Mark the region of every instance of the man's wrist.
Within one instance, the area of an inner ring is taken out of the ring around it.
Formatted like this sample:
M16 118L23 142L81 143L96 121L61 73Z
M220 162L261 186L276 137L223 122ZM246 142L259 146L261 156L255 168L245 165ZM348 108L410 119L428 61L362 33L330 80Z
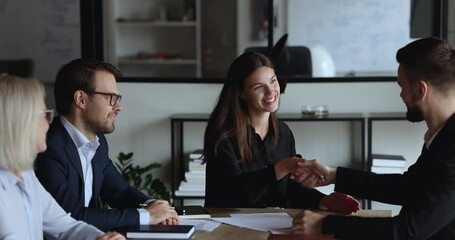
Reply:
M150 199L146 200L144 203L140 203L139 206L140 208L144 208L148 207L148 205L153 203L155 200L156 199Z

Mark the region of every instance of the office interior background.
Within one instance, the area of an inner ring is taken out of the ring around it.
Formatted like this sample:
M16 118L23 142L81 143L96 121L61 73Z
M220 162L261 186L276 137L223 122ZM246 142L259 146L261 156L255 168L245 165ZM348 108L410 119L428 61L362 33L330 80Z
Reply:
M379 0L334 1L326 0L235 0L137 0L71 1L0 1L0 27L6 32L0 41L0 60L33 59L33 76L44 82L47 89L47 103L54 107L52 83L58 67L72 59L87 55L87 50L80 46L90 46L89 55L102 55L103 59L118 66L126 75L117 85L123 97L123 111L118 115L115 132L106 136L110 147L110 157L114 160L119 152L133 152L136 164L158 162L163 165L153 174L165 182L170 190L171 180L171 117L176 114L189 113L210 113L215 104L230 62L249 47L267 47L276 43L280 37L288 33L286 46L307 46L313 54L320 53L319 58L312 56L312 75L289 75L285 92L281 97L279 113L300 113L303 105L328 105L329 113L359 113L367 115L373 112L405 112L406 108L399 95L400 89L396 82L396 50L417 38L427 36L441 36L455 44L455 3L451 1ZM289 124L295 135L297 151L307 158L316 158L334 166L359 166L358 148L359 141L354 140L358 130L348 122L293 122ZM376 153L402 155L406 158L408 166L414 163L420 153L426 128L425 124L398 120L374 123L371 152ZM183 137L185 154L202 148L205 122L185 123ZM372 209L393 209L395 215L399 211L399 207L374 203ZM430 7L419 8L421 2L430 2ZM187 204L202 204L201 200L187 201ZM88 32L80 29L90 27L89 39L84 39ZM23 8L25 2L31 7ZM423 8L431 11L419 12Z

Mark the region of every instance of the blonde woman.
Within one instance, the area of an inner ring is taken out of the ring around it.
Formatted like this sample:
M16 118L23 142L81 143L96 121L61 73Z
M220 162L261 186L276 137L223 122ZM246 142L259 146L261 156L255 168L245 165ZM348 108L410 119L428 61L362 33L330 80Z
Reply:
M49 122L52 118L53 110L47 110L44 101L45 91L41 83L33 79L26 79L10 75L2 74L0 78L0 239L36 239L41 240L45 237L51 239L125 239L121 234L113 232L104 233L96 228L81 221L77 221L64 211L38 181L33 170L33 164L37 154L46 150L46 134L49 127Z

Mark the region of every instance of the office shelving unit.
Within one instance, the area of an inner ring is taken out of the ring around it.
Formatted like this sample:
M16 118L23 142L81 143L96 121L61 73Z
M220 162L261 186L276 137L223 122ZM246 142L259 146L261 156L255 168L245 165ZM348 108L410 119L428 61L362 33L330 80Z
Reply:
M372 113L368 114L367 119L367 128L368 126L367 134L368 138L367 139L367 169L371 169L372 164L373 144L373 128L374 122L383 121L403 121L407 120L406 115L406 113L402 112L382 112L380 113ZM372 201L368 200L367 202L366 200L366 208L371 210L372 206Z
M200 0L110 0L103 3L107 9L107 31L105 36L106 48L106 57L108 61L118 66L123 72L125 77L201 77L201 45Z
M184 180L185 166L184 143L183 139L184 129L184 123L197 122L207 122L210 114L176 114L171 117L171 163L172 173L171 184L172 198L175 205L182 205L184 199L203 199L205 196L176 196L175 193L181 180ZM317 117L319 116L303 116L298 113L286 113L277 115L279 119L285 122L349 122L357 125L358 129L356 138L360 143L360 155L359 157L361 169L366 169L365 150L365 116L361 113L331 113L327 116Z

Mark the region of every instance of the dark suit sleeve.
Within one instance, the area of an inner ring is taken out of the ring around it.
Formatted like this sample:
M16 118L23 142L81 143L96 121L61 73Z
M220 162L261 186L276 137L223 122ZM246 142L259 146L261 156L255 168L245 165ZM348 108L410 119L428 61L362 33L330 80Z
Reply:
M319 209L319 203L321 199L326 195L315 189L310 189L305 187L301 184L289 179L288 186L287 197L289 200L289 205L293 208L304 208Z
M455 167L448 161L439 163L435 162L424 166L412 166L409 171L402 175L397 176L392 174L380 175L353 170L339 168L337 172L337 183L336 190L355 195L358 193L366 197L370 194L377 195L389 195L386 199L396 202L403 202L403 206L399 214L392 218L368 218L329 216L323 222L323 233L335 233L335 236L344 239L447 239L447 233L454 231L449 224L455 220L455 180ZM403 188L400 194L398 190L404 186L418 190L411 192ZM434 159L451 158L442 153ZM439 174L430 176L424 172L434 172ZM355 189L354 185L360 185L359 189ZM384 183L379 184L380 180Z
M77 154L76 146L67 146L72 143L68 136L64 137L54 130L49 132L47 141L48 149L43 153L39 154L35 163L35 171L37 176L42 184L65 210L70 213L76 219L84 221L95 226L104 231L127 226L139 224L139 214L136 208L140 202L149 198L132 187L131 187L117 171L109 158L103 159L98 159L97 155L107 150L107 148L104 137L99 140L101 144L93 160L92 164L97 164L97 167L93 166L94 172L94 179L92 200L89 207L84 207L84 186L80 174L68 155L67 148L73 149L69 152ZM118 209L101 209L97 207L97 200L100 195L108 204ZM78 158L78 156L71 156Z

